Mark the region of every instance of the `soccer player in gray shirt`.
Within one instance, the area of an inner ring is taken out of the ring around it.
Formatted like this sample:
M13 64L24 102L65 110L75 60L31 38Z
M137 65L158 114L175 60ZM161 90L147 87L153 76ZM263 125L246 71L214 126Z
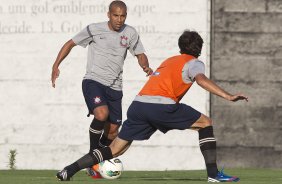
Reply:
M150 77L128 109L127 114L127 120L123 122L123 125L118 135L110 145L109 147L105 147L95 150L91 153L86 154L75 162L67 166L57 173L57 178L62 181L67 181L79 171L83 169L106 160L108 160L123 154L127 151L133 141L147 140L158 130L164 133L164 134L171 130L183 130L190 129L198 131L199 139L199 147L205 162L208 182L236 182L240 180L238 177L226 175L223 170L219 171L217 165L217 160L216 156L217 150L212 121L209 117L203 114L190 106L180 102L183 96L187 93L194 82L206 90L213 94L223 98L229 101L236 102L242 100L248 101L248 97L241 93L231 94L206 77L204 64L198 58L202 52L203 40L197 32L193 31L185 30L178 40L180 55L175 55L166 59ZM163 154L174 154L170 152ZM182 153L183 157L185 157L185 153ZM181 152L181 148L177 151ZM180 140L185 142L187 140Z
M109 7L108 15L109 21L98 23L94 23L89 25L71 39L64 44L59 53L53 65L51 79L53 88L55 88L55 82L58 77L60 72L59 67L60 64L69 53L74 46L79 45L83 47L88 47L88 51L86 72L82 84L82 88L86 103L89 110L89 115L93 113L94 117L89 129L90 141L90 152L100 147L108 146L117 135L119 126L121 125L122 119L122 112L121 105L123 93L122 92L122 76L124 63L128 50L136 57L140 66L147 75L148 76L153 72L149 65L147 57L144 53L145 52L137 31L132 27L126 24L125 23L127 12L127 7L125 3L121 1L112 1Z

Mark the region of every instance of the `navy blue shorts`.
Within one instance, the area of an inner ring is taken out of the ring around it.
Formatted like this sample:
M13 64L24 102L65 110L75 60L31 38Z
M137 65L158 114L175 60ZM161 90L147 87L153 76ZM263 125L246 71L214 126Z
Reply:
M146 103L135 101L133 101L129 108L127 112L127 120L123 124L118 136L122 139L130 141L133 140L144 140L149 139L156 130L160 130L161 132L166 133L167 131L175 129L180 130L188 129L201 117L201 113L189 106L184 104L158 104Z
M101 84L93 80L85 79L82 82L82 87L83 93L89 112L89 114L93 114L93 110L97 107L104 105L107 105L109 110L109 116L108 121L115 124L121 124L122 120L122 102L123 92L121 91L114 90L107 86Z

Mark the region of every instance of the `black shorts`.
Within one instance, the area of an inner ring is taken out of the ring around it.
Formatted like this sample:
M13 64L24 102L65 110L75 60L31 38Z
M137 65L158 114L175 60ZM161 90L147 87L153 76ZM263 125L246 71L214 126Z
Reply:
M114 90L107 86L101 84L93 80L85 79L82 82L82 89L85 100L86 103L89 111L89 114L93 114L93 110L97 107L104 105L107 105L109 110L109 116L108 121L115 124L119 124L120 125L122 121L122 102L123 92L121 91Z
M135 101L133 101L129 108L127 112L127 120L123 124L118 136L122 139L130 141L133 140L145 140L150 138L156 130L160 130L161 132L166 133L167 131L175 129L180 130L188 129L201 117L201 113L189 106L184 104L160 104L146 103Z

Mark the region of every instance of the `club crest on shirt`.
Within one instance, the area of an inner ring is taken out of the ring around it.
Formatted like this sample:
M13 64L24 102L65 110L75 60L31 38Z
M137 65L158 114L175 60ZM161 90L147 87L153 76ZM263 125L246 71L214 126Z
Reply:
M128 47L128 42L127 44L128 37L124 36L121 36L120 39L120 45L123 47Z
M156 76L161 75L159 74L161 73L156 71L152 73L152 76Z
M97 104L101 103L101 98L98 96L97 95L94 99L94 103Z

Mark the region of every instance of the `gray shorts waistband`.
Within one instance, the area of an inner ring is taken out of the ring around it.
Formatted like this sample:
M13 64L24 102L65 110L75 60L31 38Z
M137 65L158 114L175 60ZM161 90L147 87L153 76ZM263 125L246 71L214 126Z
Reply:
M157 96L141 95L143 96L137 95L134 100L135 101L137 101L147 103L163 104L175 104L176 102L170 98L161 96Z

